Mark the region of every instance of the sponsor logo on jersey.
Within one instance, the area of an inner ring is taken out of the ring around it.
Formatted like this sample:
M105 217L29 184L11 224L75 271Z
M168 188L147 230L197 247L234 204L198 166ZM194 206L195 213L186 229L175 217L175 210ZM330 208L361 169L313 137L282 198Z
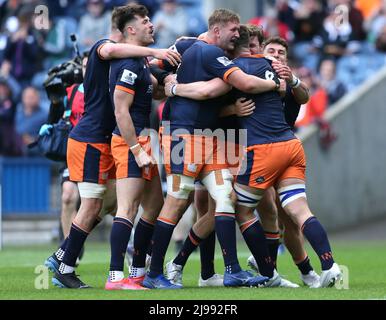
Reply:
M259 177L255 179L256 183L258 183L259 184L264 182L265 180L266 179L262 176Z
M221 57L218 57L217 60L219 62L225 66L228 66L234 63L226 57L224 56Z
M137 74L129 70L125 69L124 70L120 80L121 81L130 85L134 85L136 78L138 77Z

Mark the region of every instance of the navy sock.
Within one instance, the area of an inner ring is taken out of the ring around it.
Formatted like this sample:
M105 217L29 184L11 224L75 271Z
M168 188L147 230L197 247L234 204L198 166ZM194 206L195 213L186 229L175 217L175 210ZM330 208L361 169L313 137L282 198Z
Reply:
M200 249L201 271L201 276L203 280L205 280L211 277L215 274L214 266L215 246L215 232L213 231L209 236L200 243Z
M133 225L132 222L127 219L119 217L115 217L113 221L110 237L111 253L110 267L110 271L124 271L124 259L126 252L127 247L130 237Z
M274 232L264 231L265 233L266 242L268 247L269 254L273 263L275 268L276 268L277 264L276 262L277 260L278 250L280 243L280 232Z
M309 257L308 256L301 262L296 264L298 268L303 275L307 275L309 272L313 270L312 266L311 266Z
M177 256L173 261L175 264L183 266L185 265L191 253L195 250L202 240L202 239L197 236L194 232L193 229L191 229L188 236L183 244L183 245Z
M132 266L139 268L145 268L146 256L153 234L154 229L154 225L151 224L141 218L138 222L136 228L134 236L134 250Z
M158 218L155 227L152 241L153 243L152 257L150 269L149 276L153 278L159 275L163 274L163 267L165 255L167 250L175 227L175 223L166 220L162 218Z
M81 229L73 223L72 223L69 236L68 237L67 244L64 256L63 257L63 263L68 266L74 267L76 263L76 259L77 259L86 239L89 234L85 231Z
M153 241L151 240L148 246L147 249L147 255L152 256ZM153 229L153 234L154 232L154 227ZM152 239L154 237L150 238Z
M64 251L65 251L68 243L68 237L64 239L59 248L63 250Z
M215 231L221 247L224 261L225 267L227 273L236 273L241 271L237 256L236 240L235 223L235 214L228 214L226 215L215 215Z
M63 254L63 256L66 249L68 242L68 237L64 239L60 245L59 248L62 250ZM95 221L93 226L92 227L92 231L101 221L102 220L98 217Z
M313 216L306 220L303 225L302 228L303 233L320 259L322 270L327 270L331 268L334 262L332 255L331 248L328 239L327 235L323 227L317 219L317 218Z
M273 275L274 266L271 259L265 237L264 231L259 221L255 218L246 222L240 226L240 229L249 249L253 255L259 268L259 271L261 275L271 278Z

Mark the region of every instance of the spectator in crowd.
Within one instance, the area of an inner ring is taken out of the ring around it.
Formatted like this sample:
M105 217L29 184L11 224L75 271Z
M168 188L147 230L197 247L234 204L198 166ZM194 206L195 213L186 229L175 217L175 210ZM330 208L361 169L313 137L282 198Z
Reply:
M323 7L319 1L315 0L303 0L299 5L294 12L294 27L295 41L296 43L309 42L317 35L319 31L322 27L325 14Z
M380 31L377 37L375 42L375 46L377 51L382 53L386 53L386 23Z
M346 54L346 50L349 42L351 39L353 30L349 22L341 18L340 14L333 9L332 8L327 17L324 19L323 26L318 35L314 37L313 42L314 46L319 49L320 59L321 60L328 56L331 56L335 58L339 58ZM337 27L337 21L340 21L339 27Z
M319 61L319 54L312 42L314 38L318 35L323 26L323 22L326 15L325 10L320 1L316 0L303 0L298 6L294 8L294 43L292 52L295 59L305 66L315 71Z
M309 125L318 121L323 118L324 113L327 108L328 102L328 96L326 90L319 85L312 73L308 68L302 67L297 72L299 77L310 89L310 97L309 101L305 104L301 106L298 117L295 124L295 129L300 130Z
M321 62L319 72L319 82L322 88L326 90L328 97L328 104L331 105L340 99L345 94L347 90L345 86L341 81L336 78L336 65L334 59L326 59Z
M5 28L5 26L10 18L16 19L16 17L22 6L21 5L22 1L20 0L5 0L7 1L2 1L0 5L0 31L3 32Z
M364 27L364 18L362 13L354 4L355 0L337 0L339 4L347 6L349 9L349 22L352 28L352 34L351 39L357 41L363 41L365 40L367 35L365 30Z
M22 102L18 105L17 109L16 118L16 130L19 135L22 139L23 149L23 153L27 155L36 155L33 150L28 150L27 147L30 143L34 142L37 139L40 127L44 124L47 118L47 112L43 110L40 106L40 98L39 93L37 89L33 87L28 87L23 90L22 97Z
M12 98L12 94L11 89L6 79L0 76L0 155L13 156L20 155L20 144L16 135L14 126L15 114L16 106Z
M21 9L18 18L18 30L8 37L7 43L4 54L4 60L1 66L1 74L6 77L12 76L22 87L26 87L30 82L33 76L38 69L39 61L39 46L31 27L32 12L30 7L26 6Z
M279 36L287 41L291 41L293 38L293 33L285 23L281 22L278 18L278 14L276 9L272 7L268 7L263 17L256 17L249 20L248 23L263 27L266 38L274 36Z
M50 16L50 18L55 19L58 17L70 16L76 18L78 18L77 14L83 11L78 9L82 8L81 7L83 0L76 0L54 1L46 0L44 4L48 7ZM40 4L44 1L39 0Z
M81 50L86 50L90 49L93 44L97 41L103 38L107 38L109 34L110 29L110 25L111 15L110 11L105 11L105 7L104 0L87 0L87 11L85 15L80 19L79 28L79 38L80 42Z
M163 0L161 4L161 8L154 16L152 22L154 26L155 30L156 38L156 43L157 47L164 48L168 47L174 43L176 39L186 34L187 30L187 17L182 7L179 6L176 0Z
M52 20L50 16L49 24L49 28L45 30L41 30L41 44L44 55L44 61L43 66L45 70L47 70L65 61L70 58L69 35L67 31L67 22L65 18L56 18Z
M295 12L294 8L289 4L289 0L277 0L276 3L276 9L278 12L278 18L281 22L286 24L291 30L294 30L295 22L294 12Z
M140 4L145 6L149 11L148 17L149 16L152 20L155 14L160 8L160 1L158 0L138 0L137 2ZM127 1L126 2L127 4Z

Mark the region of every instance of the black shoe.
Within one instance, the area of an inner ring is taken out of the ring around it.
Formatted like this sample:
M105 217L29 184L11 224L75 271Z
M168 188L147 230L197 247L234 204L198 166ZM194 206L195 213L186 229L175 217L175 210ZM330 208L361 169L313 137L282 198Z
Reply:
M62 274L58 272L55 272L55 274L52 279L52 283L56 286L61 288L82 289L87 288L91 288L91 287L82 282L74 272L67 274Z

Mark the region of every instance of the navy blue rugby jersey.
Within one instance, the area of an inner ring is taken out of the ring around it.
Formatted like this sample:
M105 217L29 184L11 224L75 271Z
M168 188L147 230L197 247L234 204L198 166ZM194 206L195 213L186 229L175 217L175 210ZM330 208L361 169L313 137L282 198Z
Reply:
M104 44L112 41L107 39L103 39L95 43L90 52L87 65L86 73L84 79L84 94L85 104L83 116L77 125L71 131L69 136L78 141L96 143L109 143L110 141L112 132L116 125L114 113L109 94L109 78L110 60L103 60L99 55L99 51Z
M260 144L264 144L290 140L295 138L294 134L285 119L282 100L278 92L274 91L270 91L259 94L247 94L233 88L234 98L244 97L254 100L256 107L252 115L245 117L241 117L238 119L241 129L247 129L247 146ZM263 79L272 79L274 75L274 71L271 65L271 61L259 55L242 56L234 60L235 64L242 70L248 74L257 76Z
M111 61L110 80L110 93L112 104L114 104L114 90L121 90L134 95L134 100L129 110L137 136L145 128L150 128L150 118L153 87L151 77L150 69L146 58L128 58L124 59L119 59ZM113 133L120 135L118 127L117 125Z
M186 38L188 39L183 39L176 41L174 45L169 48L174 51L179 53L182 56L186 50L192 46L199 39L195 38ZM174 66L170 64L167 60L160 60L160 64L159 66L164 70L174 73L176 73L178 66ZM165 103L162 114L162 121L169 121L170 109L170 105L169 98L168 98Z
M284 105L284 109L285 117L286 121L293 131L295 123L299 113L301 105L297 103L290 87L287 87L287 89L285 97L283 101Z
M229 75L234 71L240 70L233 62L226 57L224 51L220 48L200 40L198 40L186 50L182 56L182 61L180 66L177 71L177 79L178 83L190 83L200 81L207 81L219 77L226 81ZM169 116L172 130L179 129L185 129L192 133L196 129L213 129L217 127L217 123L220 110L224 106L222 99L217 98L199 101L176 96L169 99L170 105L170 112Z
M182 56L186 50L192 46L195 42L200 41L196 38L185 38L187 39L182 39L175 42L170 48L172 50L179 53ZM164 70L171 72L176 73L178 66L174 66L170 64L167 60L162 60L160 63L160 67Z

